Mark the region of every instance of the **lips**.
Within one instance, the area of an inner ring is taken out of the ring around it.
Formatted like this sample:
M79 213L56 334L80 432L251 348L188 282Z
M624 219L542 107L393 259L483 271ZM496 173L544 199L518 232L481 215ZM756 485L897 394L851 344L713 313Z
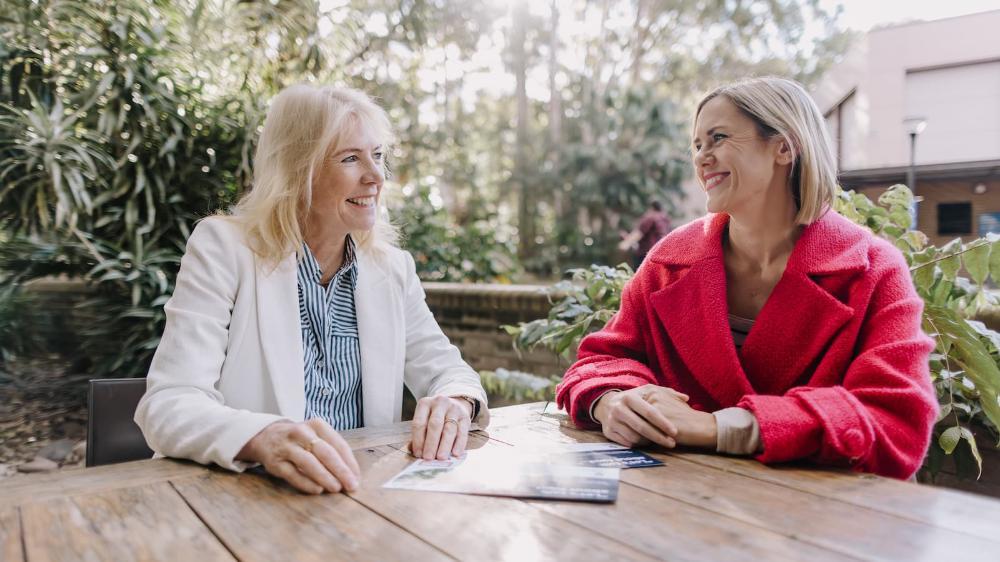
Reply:
M374 207L376 200L375 196L365 196L363 197L359 197L347 199L348 202L354 205L362 207Z
M715 172L704 175L704 183L706 191L708 191L718 186L725 178L729 177L730 173L728 172Z

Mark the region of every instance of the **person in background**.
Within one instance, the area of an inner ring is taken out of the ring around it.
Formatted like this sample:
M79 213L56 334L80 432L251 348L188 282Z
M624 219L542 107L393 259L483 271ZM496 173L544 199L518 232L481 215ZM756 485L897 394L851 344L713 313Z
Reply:
M339 431L400 421L404 382L418 399L413 421L411 449L415 456L443 459L464 453L471 424L488 425L487 399L479 378L445 337L428 309L411 255L395 246L396 234L382 214L382 191L392 130L385 112L360 91L344 88L297 85L283 90L271 103L254 158L254 187L239 201L233 214L200 220L189 239L172 297L165 305L166 326L147 377L147 390L134 416L150 447L159 454L215 464L238 472L257 464L307 494L357 489L360 473L355 457Z
M634 269L638 269L648 253L656 243L671 231L671 219L665 214L659 201L653 199L649 204L649 208L639 219L635 228L624 236L622 241L619 245L619 249L625 251L632 251L632 265Z
M836 166L823 116L801 85L782 78L754 78L723 86L704 97L696 108L693 136L693 162L698 180L707 193L708 215L670 233L648 253L646 261L623 291L620 309L603 329L586 337L557 391L557 399L580 428L600 428L608 439L627 446L653 442L667 448L683 445L737 455L752 455L765 464L801 459L904 479L916 473L927 451L938 408L927 365L934 342L921 331L922 301L915 291L905 259L895 247L830 209L836 188Z

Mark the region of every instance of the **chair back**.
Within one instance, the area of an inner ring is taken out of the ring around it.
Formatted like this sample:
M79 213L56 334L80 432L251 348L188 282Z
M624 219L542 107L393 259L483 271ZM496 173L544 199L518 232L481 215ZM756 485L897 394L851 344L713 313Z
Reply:
M146 390L146 378L125 378L123 379L90 379L89 392L86 462L87 467L151 458L153 453L133 419L138 403Z

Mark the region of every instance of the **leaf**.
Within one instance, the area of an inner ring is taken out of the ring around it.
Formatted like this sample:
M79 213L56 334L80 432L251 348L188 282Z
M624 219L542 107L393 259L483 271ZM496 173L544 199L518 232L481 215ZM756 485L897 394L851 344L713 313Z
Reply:
M982 285L989 274L989 268L991 249L991 244L984 240L980 239L966 244L966 251L962 255L962 263L973 279L978 285Z
M928 264L913 270L912 276L915 287L923 294L929 294L935 281L936 268L932 265Z
M948 257L937 262L945 280L954 281L958 271L961 266L961 261L958 252L960 252L962 247L961 240L956 238L940 249L940 254Z
M957 426L953 426L944 431L938 439L938 443L942 450L947 454L952 454L962 437L961 428Z
M995 281L1000 282L1000 251L992 251L989 260L989 265L990 277ZM994 245L997 242L993 242Z
M960 427L961 438L968 444L972 455L976 462L978 471L976 477L977 480L982 474L982 458L977 445L974 434L966 427Z
M937 419L936 422L940 422L946 418L951 414L952 410L952 404L946 404L942 406Z

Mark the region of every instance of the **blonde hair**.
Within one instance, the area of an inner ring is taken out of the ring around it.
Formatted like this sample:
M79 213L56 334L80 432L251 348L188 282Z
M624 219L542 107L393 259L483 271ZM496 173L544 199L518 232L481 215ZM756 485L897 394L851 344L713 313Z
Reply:
M695 115L695 121L705 104L717 97L725 97L754 122L760 135L765 139L780 136L792 150L794 159L791 175L792 193L798 208L795 220L797 224L807 225L819 218L831 207L837 184L837 170L830 137L820 110L804 88L795 81L776 77L747 78L719 87L708 94L699 102Z
M357 126L368 127L381 142L385 153L393 139L392 127L386 113L363 92L348 88L299 84L283 89L272 101L256 148L252 189L237 203L232 217L245 228L251 249L266 262L276 266L288 254L301 251L304 241L304 220L311 206L313 193L313 179L329 153L339 148L345 134ZM383 205L384 197L379 198L375 227L369 231L352 232L351 236L359 247L378 256L397 244L398 233L385 216Z

